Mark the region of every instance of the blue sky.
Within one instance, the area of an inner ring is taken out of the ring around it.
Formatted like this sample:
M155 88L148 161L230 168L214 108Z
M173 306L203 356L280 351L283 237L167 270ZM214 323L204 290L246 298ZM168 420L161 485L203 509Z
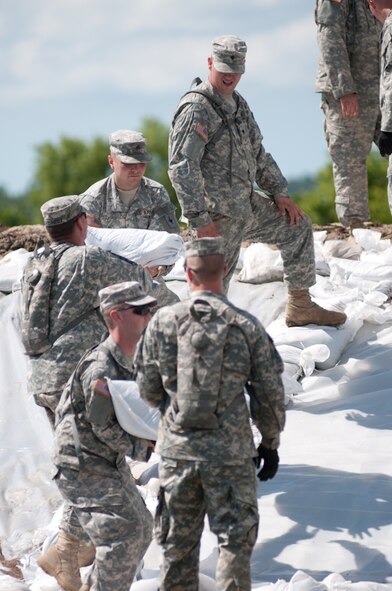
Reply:
M110 132L121 128L138 129L143 118L152 115L168 125L179 98L195 76L205 77L212 38L222 34L237 34L248 42L247 70L238 87L250 104L264 136L264 146L273 154L288 179L314 173L328 161L318 95L313 91L318 55L314 17L314 2L310 0L202 0L193 3L182 0L114 0L110 3L103 0L3 0L0 15L0 125L3 155L0 162L0 185L13 194L23 191L31 180L35 162L35 146L46 141L57 142L62 135L88 140L96 136L107 137Z

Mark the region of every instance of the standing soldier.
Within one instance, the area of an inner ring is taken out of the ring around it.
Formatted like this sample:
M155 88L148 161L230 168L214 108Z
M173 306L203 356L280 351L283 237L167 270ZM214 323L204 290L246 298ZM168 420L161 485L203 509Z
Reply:
M270 338L256 318L232 305L223 294L223 279L225 271L223 238L206 237L187 243L185 256L187 280L191 291L190 299L160 310L148 326L135 358L140 395L151 405L160 408L162 415L158 432L157 450L161 457L159 473L161 487L156 518L156 536L163 549L164 558L161 573L160 590L197 591L200 541L206 513L212 530L218 536L219 552L216 577L218 590L239 589L246 591L251 589L250 558L257 537L258 519L255 461L260 466L262 459L264 464L258 475L260 480L272 479L278 468L278 448L285 417L283 388L281 378L282 362ZM256 451L253 441L244 389L247 384L250 397L250 414L262 437L262 442Z
M278 246L281 252L289 295L285 322L290 326L298 326L312 323L335 326L343 323L346 318L344 313L326 310L311 301L308 288L315 283L315 264L311 221L289 197L287 182L272 156L265 151L260 130L246 101L235 89L245 71L246 43L237 36L227 35L213 39L212 54L208 59L209 77L205 82L201 82L182 97L175 113L169 136L169 174L185 217L197 237L223 236L225 247L225 259L229 268L223 284L227 290L239 256L241 242L246 238ZM256 183L269 197L255 189Z
M342 224L351 228L360 227L370 219L368 204L368 183L366 161L374 141L378 142L379 126L379 45L380 25L370 11L367 0L317 0L315 16L317 27L317 38L320 51L320 58L316 82L316 90L322 94L321 107L325 116L325 135L333 166L336 211L338 218Z

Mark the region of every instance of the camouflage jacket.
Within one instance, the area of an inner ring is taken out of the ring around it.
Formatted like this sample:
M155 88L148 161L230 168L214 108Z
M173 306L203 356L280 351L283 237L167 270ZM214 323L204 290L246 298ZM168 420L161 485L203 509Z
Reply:
M63 388L81 356L90 348L100 342L106 330L99 311L98 290L115 282L134 280L139 282L145 291L155 295L153 282L149 273L140 266L123 258L93 246L72 246L64 252L59 261L52 285L50 297L50 336L61 334L62 330L80 317L81 321L56 340L51 348L40 356L29 357L29 392L34 395L42 393L60 392Z
M108 177L95 183L82 194L82 204L88 214L94 217L104 228L131 228L157 230L163 230L174 233L179 233L179 228L175 213L175 208L171 201L167 192L162 185L146 177L142 178L138 190L129 206L125 205L120 198L114 180L114 173Z
M381 72L380 89L381 121L381 129L384 131L392 132L392 11L385 21L383 26L381 40Z
M56 425L54 439L54 463L57 468L67 468L110 477L112 470L120 467L127 455L137 460L146 461L148 442L133 436L124 431L118 422L110 396L97 391L96 382L108 378L119 380L132 380L132 367L133 359L125 356L110 335L104 341L83 356L65 387L56 411Z
M379 79L379 40L381 25L371 13L366 0L317 0L316 4L315 17L317 28L317 37L320 53L320 57L316 81L316 92L332 93L336 100L346 95L372 89L378 93Z
M209 212L214 212L225 216L247 220L251 214L250 197L254 183L272 196L279 195L288 195L287 183L278 166L270 154L265 151L260 130L247 103L239 93L233 92L234 106L227 102L215 91L207 80L194 89L208 94L215 102L223 114L223 119L209 100L196 92L187 93L181 100L174 117L169 136L169 175L182 208L182 212L192 227L197 228L205 225L211 221Z
M283 367L281 359L270 338L257 319L248 313L233 306L225 296L206 291L192 292L190 299L159 310L149 324L139 345L135 359L137 380L142 398L151 405L160 408L162 414L156 449L163 457L178 459L208 461L227 464L241 464L245 459L256 455L249 418L251 416L268 447L278 448L280 434L285 422L284 396L281 375ZM235 320L227 332L224 343L218 346L223 349L222 362L210 368L196 367L200 362L191 350L180 359L178 335L185 318L189 317L190 307L202 301L217 309L223 305L234 313ZM216 398L216 413L219 428L182 428L176 420L176 407L179 396L185 394L178 391L184 381L179 371L188 373L188 377L197 385L198 378L204 371L204 378L210 378L210 396ZM243 391L247 381L251 382L249 411Z

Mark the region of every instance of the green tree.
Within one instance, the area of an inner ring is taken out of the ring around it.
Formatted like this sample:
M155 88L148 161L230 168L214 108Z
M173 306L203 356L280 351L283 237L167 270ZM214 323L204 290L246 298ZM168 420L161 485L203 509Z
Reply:
M38 208L50 198L63 195L79 194L96 181L108 175L108 164L107 160L108 148L107 141L97 137L88 143L79 139L63 136L57 145L47 142L36 147L37 157L37 165L33 185L28 194L28 201L32 209L32 222L41 223L42 219Z
M298 204L311 218L314 223L322 225L338 221L335 210L335 195L332 170L332 164L328 163L317 174L314 188L294 193L293 197ZM386 178L387 166L387 161L379 155L377 151L372 151L368 158L367 164L368 170L369 202L369 207L372 221L379 223L391 223L391 214L389 210L387 196L387 182Z
M8 227L30 223L31 215L30 209L26 201L26 197L15 197L9 196L4 188L0 186L0 226Z

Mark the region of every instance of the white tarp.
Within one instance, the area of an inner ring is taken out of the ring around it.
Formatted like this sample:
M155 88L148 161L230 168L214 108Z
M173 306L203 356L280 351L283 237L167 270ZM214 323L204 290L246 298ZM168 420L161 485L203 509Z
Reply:
M329 369L318 370L311 367L326 354L320 343L301 348L290 343L279 345L286 366L295 366L290 376L299 387L289 398L287 421L280 450L281 465L276 479L257 485L261 520L258 538L252 558L252 590L277 591L392 591L392 465L390 454L392 440L391 369L392 334L391 305L380 292L366 292L360 280L355 287L335 285L329 278L317 276L317 284L312 290L320 303L348 304L350 322L357 320L352 340L340 348L338 363ZM61 500L50 478L51 431L44 412L27 395L25 357L22 351L15 316L18 294L11 294L0 299L0 456L2 468L0 479L0 544L6 558L20 558L25 582L16 581L0 571L0 591L60 591L55 581L37 568L35 563L45 537L55 534L58 525ZM258 285L245 284L232 280L229 296L238 305L257 315L266 327L283 316L287 290L281 281ZM201 543L201 572L206 591L212 591L217 554L216 537L206 528ZM158 585L160 550L154 541L146 554L142 580L132 585L132 591L155 591ZM360 255L373 256L372 266L390 264L384 257L385 245L371 235L372 245ZM159 482L153 477L140 489L150 510L154 510ZM186 292L185 281L171 281L167 285L183 296ZM147 469L158 459L154 453ZM332 338L326 346L333 349L335 345ZM315 327L307 327L306 331L312 333ZM323 251L322 239L317 246Z

